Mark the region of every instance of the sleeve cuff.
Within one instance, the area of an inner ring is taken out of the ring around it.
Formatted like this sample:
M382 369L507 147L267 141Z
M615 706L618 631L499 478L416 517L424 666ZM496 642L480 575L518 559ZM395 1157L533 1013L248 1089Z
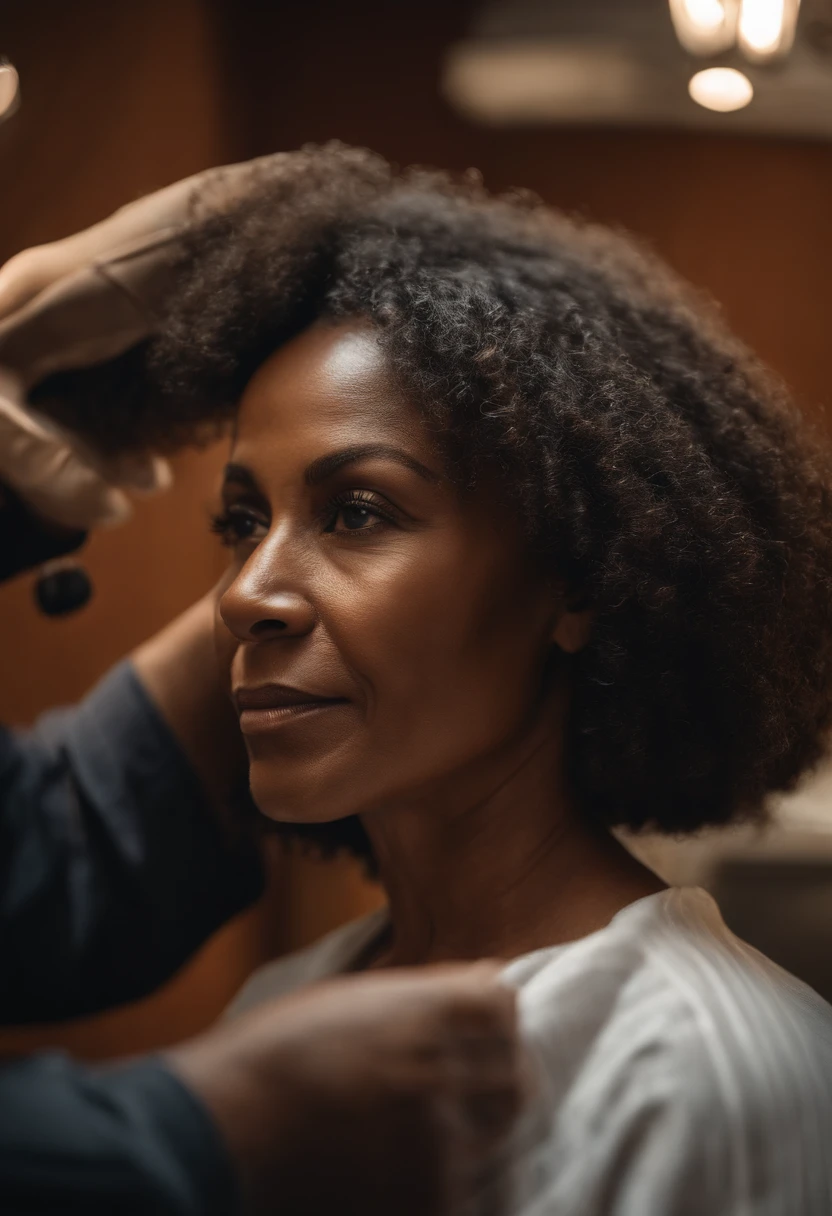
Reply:
M102 1097L129 1126L137 1142L146 1146L148 1168L157 1176L161 1188L174 1197L176 1209L194 1216L238 1216L242 1208L241 1190L230 1155L209 1111L197 1097L160 1059L149 1059L133 1065L102 1073L94 1082Z

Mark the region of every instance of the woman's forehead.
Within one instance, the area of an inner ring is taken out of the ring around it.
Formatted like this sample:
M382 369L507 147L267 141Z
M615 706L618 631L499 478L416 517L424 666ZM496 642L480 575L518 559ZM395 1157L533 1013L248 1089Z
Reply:
M240 443L303 431L364 432L401 434L418 428L418 413L406 400L389 369L387 358L372 327L360 321L337 323L318 322L280 348L260 368L244 391L237 415L236 441Z

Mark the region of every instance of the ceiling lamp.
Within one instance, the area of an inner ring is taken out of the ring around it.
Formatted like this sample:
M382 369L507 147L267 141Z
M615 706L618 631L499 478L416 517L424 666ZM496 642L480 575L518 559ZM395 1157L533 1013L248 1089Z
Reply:
M463 38L447 47L442 66L442 94L463 120L495 128L552 125L721 130L798 139L823 139L832 146L832 0L804 0L799 7L796 36L790 52L772 63L750 60L738 44L739 0L621 0L476 0L471 0L471 16ZM787 37L778 39L781 55L798 9L784 6L768 28L746 8L744 40L760 47L773 45L772 28L783 28ZM710 68L740 69L747 80L706 78L689 87L693 73ZM678 19L678 31L696 38L697 54L683 46L671 15ZM721 98L721 105L746 103L738 109L718 111L709 107ZM721 52L709 48L724 45L729 33L734 41Z
M760 63L784 56L793 46L801 0L669 0L670 12L676 34L683 47L692 54L703 56L717 55L729 50L736 44L750 62Z

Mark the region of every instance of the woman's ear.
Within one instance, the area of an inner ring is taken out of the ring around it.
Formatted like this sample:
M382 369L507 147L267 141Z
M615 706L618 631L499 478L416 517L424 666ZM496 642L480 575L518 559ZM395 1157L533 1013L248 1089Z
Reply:
M552 641L565 653L574 654L583 649L589 640L591 634L592 618L591 610L587 608L577 610L566 609L560 614L552 634Z

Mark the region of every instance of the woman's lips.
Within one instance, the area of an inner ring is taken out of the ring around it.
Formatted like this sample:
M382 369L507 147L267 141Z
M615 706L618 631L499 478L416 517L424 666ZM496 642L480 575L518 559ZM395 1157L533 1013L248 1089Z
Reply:
M325 696L285 685L272 684L249 688L239 688L234 691L234 698L238 711L241 731L245 734L255 734L271 731L281 726L316 715L322 712L348 703L346 698Z

